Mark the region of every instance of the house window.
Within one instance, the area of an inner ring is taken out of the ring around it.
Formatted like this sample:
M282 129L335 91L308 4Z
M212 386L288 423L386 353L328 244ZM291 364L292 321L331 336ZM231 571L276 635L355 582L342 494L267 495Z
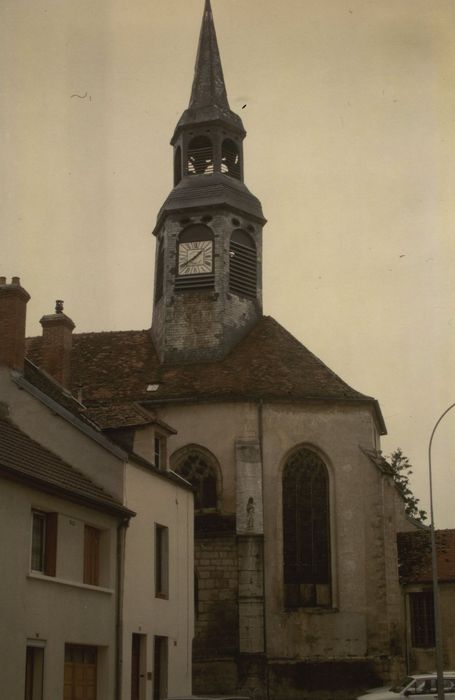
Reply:
M168 598L168 586L169 576L168 572L169 566L169 560L168 551L169 543L168 528L159 524L155 524L155 597Z
M38 511L32 511L32 535L31 558L31 570L39 572L49 576L56 576L56 571L57 528L57 513L46 513Z
M26 651L25 684L25 689L24 700L42 700L43 696L43 682L44 660L44 644L36 643L34 641L27 644Z
M185 479L190 482L195 491L195 510L214 509L217 507L217 482L215 470L206 457L197 450L190 450L177 466L176 471Z
M434 608L433 595L432 591L424 591L426 592L413 593L409 593L410 609L411 637L413 647L430 648L435 646Z
M99 585L100 562L100 548L101 532L99 529L86 525L85 524L84 535L84 575L83 582L86 584L97 586Z
M330 539L329 494L329 482L327 466L314 452L302 447L289 458L284 468L282 485L283 505L284 600L286 608L309 607L327 607L331 605Z
M64 700L79 700L80 698L86 700L96 700L97 694L97 647L66 644L65 649L64 682Z

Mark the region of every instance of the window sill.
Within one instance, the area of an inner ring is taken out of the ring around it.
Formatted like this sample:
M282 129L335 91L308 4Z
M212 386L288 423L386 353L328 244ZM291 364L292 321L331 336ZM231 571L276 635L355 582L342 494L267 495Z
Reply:
M168 594L166 593L155 593L155 598L163 600L168 600L169 598Z
M338 613L340 609L333 607L321 607L313 606L315 607L303 606L292 608L284 608L283 612L287 614L292 613L298 613L319 614L321 615Z
M38 572L31 571L27 574L27 578L31 579L44 581L48 582L81 589L95 591L100 593L109 594L113 594L115 590L109 588L87 584L80 582L67 580L56 577L50 576L45 575Z

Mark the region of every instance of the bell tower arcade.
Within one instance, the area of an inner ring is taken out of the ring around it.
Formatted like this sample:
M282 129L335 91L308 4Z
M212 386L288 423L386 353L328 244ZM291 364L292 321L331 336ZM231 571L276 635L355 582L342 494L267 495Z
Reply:
M189 105L178 122L171 143L174 150L174 186L159 212L154 232L156 239L155 284L152 335L162 362L179 362L218 359L224 356L262 316L262 228L265 223L260 202L244 185L243 141L246 134L240 117L231 111L228 102L210 2L206 0L200 36L193 84Z

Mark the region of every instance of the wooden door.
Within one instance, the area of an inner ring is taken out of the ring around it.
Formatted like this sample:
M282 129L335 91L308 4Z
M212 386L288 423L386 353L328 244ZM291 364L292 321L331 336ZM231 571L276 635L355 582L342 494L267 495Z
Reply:
M97 651L96 647L81 646L75 645L66 645L65 650L64 685L64 700L96 700L97 695L96 691L97 685Z

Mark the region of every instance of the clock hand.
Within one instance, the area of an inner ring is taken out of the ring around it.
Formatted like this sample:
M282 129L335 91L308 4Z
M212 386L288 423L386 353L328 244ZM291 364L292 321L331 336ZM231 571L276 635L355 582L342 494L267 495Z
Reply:
M203 251L198 251L193 257L188 259L184 265L186 267L188 264L193 263L194 260L201 255Z

